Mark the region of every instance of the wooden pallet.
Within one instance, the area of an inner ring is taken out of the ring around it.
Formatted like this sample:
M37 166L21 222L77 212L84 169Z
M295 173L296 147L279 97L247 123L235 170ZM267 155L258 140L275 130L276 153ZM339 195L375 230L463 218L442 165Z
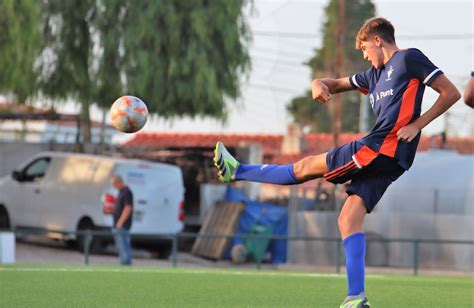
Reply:
M231 236L234 234L239 222L241 214L244 208L244 204L240 203L222 202L218 202L208 214L200 230L199 234L200 236L194 242L191 253L195 255L217 260L221 259L224 255L226 249L230 242L230 238L224 237L204 237L200 235L215 234Z

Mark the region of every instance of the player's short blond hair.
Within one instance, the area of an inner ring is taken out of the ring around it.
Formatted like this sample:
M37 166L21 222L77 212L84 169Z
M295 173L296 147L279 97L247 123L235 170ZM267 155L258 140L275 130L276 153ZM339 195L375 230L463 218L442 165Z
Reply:
M367 20L362 26L358 32L356 39L356 48L360 49L362 42L368 41L372 36L377 35L386 42L391 44L395 43L395 31L393 25L387 19L380 17L376 17Z

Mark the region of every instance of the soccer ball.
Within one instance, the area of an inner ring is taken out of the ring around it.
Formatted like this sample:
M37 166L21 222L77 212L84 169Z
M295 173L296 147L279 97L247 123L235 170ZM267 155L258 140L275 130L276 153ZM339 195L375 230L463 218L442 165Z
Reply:
M118 130L125 133L134 133L140 130L145 124L147 120L148 116L148 110L146 104L140 99L134 96L127 95L119 98L114 102L110 110L111 120L113 126Z

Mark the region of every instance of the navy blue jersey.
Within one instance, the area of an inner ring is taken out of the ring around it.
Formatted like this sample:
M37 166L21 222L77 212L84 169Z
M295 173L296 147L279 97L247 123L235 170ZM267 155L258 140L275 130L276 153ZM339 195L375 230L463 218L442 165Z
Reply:
M372 108L376 116L376 123L367 136L363 137L359 141L378 153L398 159L400 165L406 170L412 165L420 138L420 134L410 142L399 141L396 134L399 129L413 122L421 115L421 104L425 86L428 85L443 72L437 67L418 49L408 49L395 52L388 62L380 70L373 67L364 72L358 73L350 77L351 86L368 95Z

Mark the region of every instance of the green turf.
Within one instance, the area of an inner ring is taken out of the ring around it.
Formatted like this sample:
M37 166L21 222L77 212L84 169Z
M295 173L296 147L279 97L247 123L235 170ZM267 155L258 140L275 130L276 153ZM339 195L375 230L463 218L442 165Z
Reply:
M165 269L145 267L89 266L50 266L17 265L13 266L0 266L0 307L38 307L182 307L338 307L344 297L346 290L346 281L344 276L336 275L318 275L276 272L188 269ZM373 307L474 307L474 281L472 277L455 278L439 277L383 276L367 276L367 284L368 296Z

